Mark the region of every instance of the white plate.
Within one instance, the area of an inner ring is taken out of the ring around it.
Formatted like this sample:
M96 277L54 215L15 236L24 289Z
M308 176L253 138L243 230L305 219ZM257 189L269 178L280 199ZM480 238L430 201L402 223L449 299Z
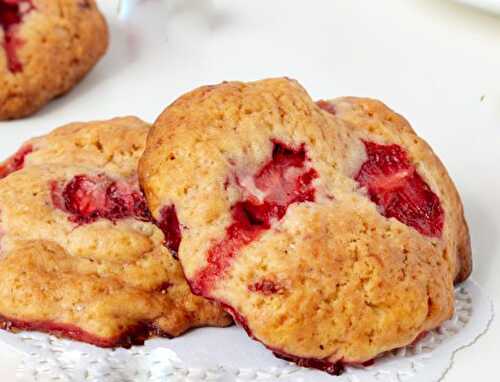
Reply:
M145 346L135 347L129 350L121 349L113 351L37 333L14 334L0 331L0 340L24 354L22 368L17 372L21 381L53 382L55 376L59 382L81 381L92 382L141 382L180 381L203 382L268 381L297 382L301 381L322 382L330 380L345 382L437 381L449 367L457 350L470 344L486 331L493 316L492 303L474 281L468 281L455 290L455 315L438 329L431 332L415 344L386 354L376 360L373 366L362 368L348 367L342 376L334 378L323 372L308 370L278 359L258 343L250 340L242 329L235 327L222 329L218 328L207 328L194 330L183 336L173 339L154 339L146 342Z

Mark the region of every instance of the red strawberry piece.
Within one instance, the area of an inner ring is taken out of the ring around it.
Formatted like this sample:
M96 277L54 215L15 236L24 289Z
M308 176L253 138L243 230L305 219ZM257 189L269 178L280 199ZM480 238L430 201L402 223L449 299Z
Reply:
M157 224L164 234L165 238L165 244L171 251L175 258L177 258L180 244L182 238L181 229L178 218L175 206L174 205L170 205L163 208L160 213L160 219Z
M387 217L392 217L413 228L424 235L434 237L441 237L444 221L444 213L439 198L430 188L418 173L409 159L404 149L397 145L385 145L364 141L368 159L364 162L355 178L361 186L366 188L372 201L378 205L382 214Z
M320 100L316 102L317 106L318 106L322 109L331 114L334 115L336 114L336 110L335 105L327 101L321 100Z
M0 179L5 177L11 173L19 170L23 168L26 156L30 154L33 150L32 146L28 145L21 147L16 153L5 161L3 165L0 166Z
M311 358L299 357L291 355L275 349L274 350L274 355L278 358L293 362L302 367L317 369L328 373L337 376L342 374L345 369L344 362L341 361L337 362L331 362L323 359Z
M34 9L34 7L31 0L0 0L0 26L3 30L4 34L4 40L2 44L5 50L7 58L9 70L13 73L16 73L22 71L22 65L17 55L17 49L22 45L22 41L17 36L18 25L22 22L23 17L28 13Z
M163 332L157 328L151 323L147 322L123 328L122 332L116 336L112 337L100 337L88 332L77 326L53 321L28 321L8 318L0 315L0 329L16 331L40 331L56 335L57 336L64 337L91 344L99 347L108 348L113 348L120 347L129 348L133 345L143 345L146 339L154 335L168 337L168 334Z
M97 176L77 175L61 189L55 182L51 183L52 200L55 207L61 209L71 214L69 219L74 222L80 224L90 223L100 218L104 218L114 221L121 219L130 217L144 221L151 221L151 217L147 207L145 199L143 195L138 189L123 181L116 181L102 174Z
M283 286L276 282L272 280L266 279L262 279L248 286L248 289L253 292L261 293L265 295L269 295L281 293L284 289Z
M245 189L242 181L237 182L247 195L245 199L238 202L232 206L232 223L227 229L225 238L210 248L207 257L208 265L197 274L192 281L191 288L197 294L205 295L216 281L230 265L239 250L256 239L266 230L270 229L272 222L282 219L291 204L315 200L315 190L311 182L318 176L315 170L306 166L307 158L304 144L298 148L291 148L280 142L274 141L273 146L272 159L266 164L252 178L255 189Z
M137 189L133 187L128 183L124 182L118 182L114 181L106 188L105 211L104 216L111 220L115 220L132 216L140 220L147 221L151 221L151 216L144 197L142 193Z

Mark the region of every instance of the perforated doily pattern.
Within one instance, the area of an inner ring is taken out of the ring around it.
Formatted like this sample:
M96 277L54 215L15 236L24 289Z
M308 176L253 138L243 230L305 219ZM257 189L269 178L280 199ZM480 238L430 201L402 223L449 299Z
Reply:
M167 381L172 382L183 381L196 382L215 381L219 382L274 381L321 381L333 378L321 372L304 369L277 359L272 366L268 365L256 368L239 368L216 361L209 367L193 367L187 356L181 357L169 347L169 340L161 340L154 347L148 343L142 347L135 347L129 350L119 349L115 351L96 348L38 333L7 334L2 331L1 340L7 335L9 343L26 354L17 375L22 381L59 382L73 381L106 382L142 381L147 382ZM423 374L439 376L449 366L454 352L459 348L471 343L485 330L492 317L492 305L474 282L468 282L455 290L455 312L452 318L437 329L429 333L417 343L385 354L378 358L373 366L362 368L348 367L345 374L335 378L335 382L357 382L364 381L396 382L418 380L432 381L437 379L421 379ZM199 346L207 346L206 340Z

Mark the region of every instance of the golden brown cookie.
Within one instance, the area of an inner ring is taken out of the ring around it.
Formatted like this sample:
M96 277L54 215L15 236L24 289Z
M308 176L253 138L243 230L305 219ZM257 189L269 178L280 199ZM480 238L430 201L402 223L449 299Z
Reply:
M467 279L472 271L472 257L469 230L464 217L463 207L458 193L443 164L425 141L417 137L414 131L406 119L393 111L380 101L372 99L355 97L342 97L326 101L318 101L317 104L324 110L345 122L353 129L358 129L375 132L379 135L384 137L391 142L398 142L398 137L409 145L414 146L414 150L418 151L419 156L424 156L433 163L434 177L440 179L443 184L443 192L447 193L450 202L449 211L454 215L450 218L456 222L455 226L457 231L455 233L457 239L449 251L456 254L458 263L454 280L457 284Z
M286 79L271 79L250 83L231 82L199 88L179 98L160 115L148 137L146 150L140 162L139 177L152 213L179 246L179 258L193 293L221 302L249 334L280 356L303 365L338 373L344 363L364 363L385 351L409 344L422 333L436 327L451 316L453 309L453 281L458 274L466 274L459 259L467 231L457 193L445 170L427 145L408 127L368 123L369 115L350 122L321 109L297 82Z
M0 0L0 120L22 118L35 112L52 99L67 92L87 74L104 54L108 45L108 29L104 18L97 8L94 0Z
M165 238L161 230L154 224L138 185L135 170L144 145L149 126L137 119L130 117L98 122L73 124L57 129L46 136L31 140L23 147L31 147L24 159L24 168L14 172L0 181L1 252L0 259L0 320L5 329L34 330L44 331L105 347L125 346L142 342L153 335L176 336L191 328L201 326L226 326L232 321L218 304L192 294L185 280L179 263L164 245Z
M24 143L16 153L0 164L0 179L13 172L21 169L25 166L51 164L71 164L89 166L118 173L128 178L136 174L138 161L145 147L145 138L149 130L150 126L136 117L120 117L109 120L88 122L78 122L65 125L54 130L49 134L31 139Z

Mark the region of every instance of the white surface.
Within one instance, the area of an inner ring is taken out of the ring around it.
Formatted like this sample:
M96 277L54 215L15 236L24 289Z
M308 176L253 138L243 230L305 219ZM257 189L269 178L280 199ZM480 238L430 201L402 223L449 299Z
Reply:
M348 367L342 376L332 377L325 373L299 367L276 358L259 344L249 340L243 330L236 327L228 328L206 328L194 331L173 340L155 339L147 342L145 346L135 347L130 350L119 349L114 351L54 338L40 333L25 333L18 335L0 331L0 340L25 354L18 376L22 382L70 382L74 381L97 382L185 382L274 382L326 382L330 381L341 382L400 382L437 381L449 366L453 355L458 349L469 344L485 331L492 317L492 304L475 282L469 281L455 290L456 309L453 317L438 329L431 332L415 344L384 355L373 366L362 368ZM214 352L215 342L218 348Z
M468 4L472 6L477 7L484 10L500 14L500 0L458 0L464 4Z
M13 151L23 140L66 122L110 117L122 114L135 114L151 121L169 103L182 93L198 85L233 79L247 80L284 75L299 79L316 98L350 95L372 96L383 100L408 118L420 135L426 138L443 160L461 192L472 234L475 265L474 277L500 307L500 222L500 139L500 18L445 0L384 0L374 1L352 0L325 1L259 0L164 0L165 12L151 10L159 0L136 0L141 3L142 16L134 12L130 23L112 23L113 40L110 52L93 73L72 93L58 100L30 119L1 124L0 153L4 156ZM443 381L494 380L500 355L500 324L497 320L492 323L490 331L473 346L456 353L454 364ZM0 382L14 381L14 370L20 359L4 349L1 353ZM101 0L110 11L116 0ZM148 37L140 34L141 29L153 33ZM140 22L145 15L149 17L146 24Z

